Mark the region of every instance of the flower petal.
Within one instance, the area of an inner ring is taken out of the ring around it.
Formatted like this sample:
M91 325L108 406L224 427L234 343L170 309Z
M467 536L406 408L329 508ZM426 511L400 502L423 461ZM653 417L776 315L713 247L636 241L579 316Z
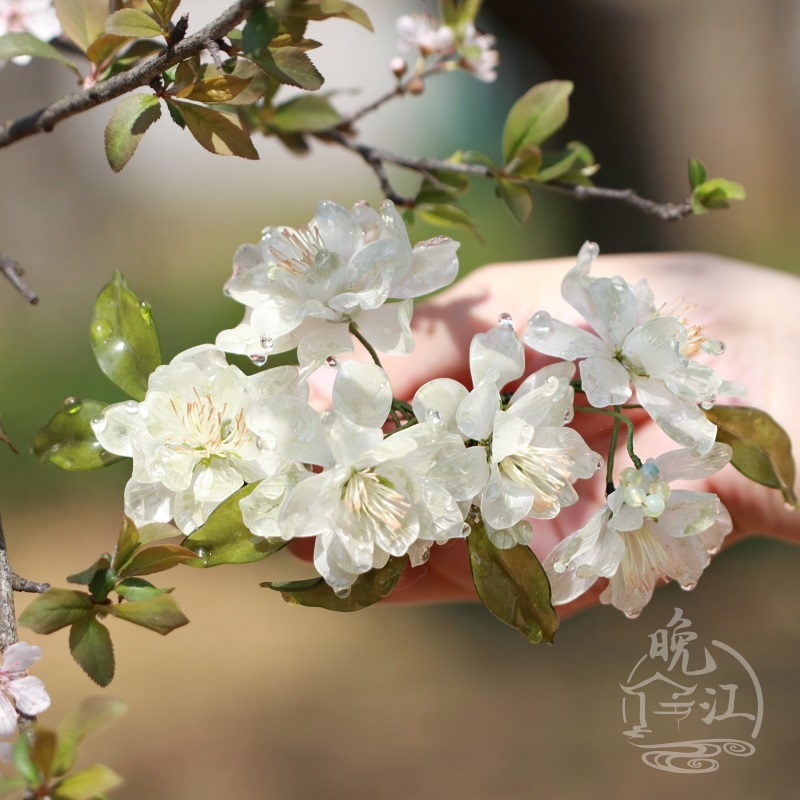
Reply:
M581 386L590 404L595 407L600 408L624 403L629 399L632 393L630 386L630 375L627 369L617 360L603 357L590 357L580 362Z
M29 716L36 716L49 708L51 701L42 681L34 676L26 676L10 681L5 690L14 697L16 705L18 711Z
M334 383L332 395L334 408L356 423L365 427L379 428L384 425L390 411L393 397L391 385L385 371L374 364L348 361L341 365Z
M524 370L525 358L522 344L511 326L505 325L498 325L485 333L479 333L474 336L470 345L469 360L473 386L480 384L486 376L489 370L495 370L499 376L495 379L499 389L521 376Z
M397 303L387 303L376 309L359 315L357 321L359 327L369 343L378 351L392 355L408 355L414 350L414 340L410 327L410 323L413 312L413 301L408 300Z

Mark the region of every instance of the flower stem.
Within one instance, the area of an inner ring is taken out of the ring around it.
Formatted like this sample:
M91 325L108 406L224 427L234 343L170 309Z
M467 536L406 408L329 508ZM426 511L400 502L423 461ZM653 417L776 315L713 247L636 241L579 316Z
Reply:
M382 368L382 365L376 351L369 343L364 336L355 322L350 322L349 331L365 348L373 360L376 365Z

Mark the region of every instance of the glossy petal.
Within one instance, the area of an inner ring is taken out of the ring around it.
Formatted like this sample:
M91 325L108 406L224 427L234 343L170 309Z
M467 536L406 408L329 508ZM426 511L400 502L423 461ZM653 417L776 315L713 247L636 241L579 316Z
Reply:
M632 391L630 387L630 373L618 360L601 357L590 357L580 362L581 385L591 405L598 408L624 403L631 397Z
M499 389L523 374L525 362L523 347L512 327L507 325L498 325L486 333L479 333L474 336L470 345L469 360L473 386L477 386L483 381L490 370L497 372L496 384Z
M352 421L362 426L380 428L385 424L392 404L392 390L389 379L384 370L374 364L349 361L340 366L333 388L333 403L336 410L344 414Z

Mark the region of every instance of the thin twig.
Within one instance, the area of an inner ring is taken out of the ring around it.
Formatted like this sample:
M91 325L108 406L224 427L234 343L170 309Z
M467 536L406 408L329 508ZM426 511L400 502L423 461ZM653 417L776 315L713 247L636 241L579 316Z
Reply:
M399 167L424 174L441 171L486 178L495 178L502 175L502 170L483 165L403 155L357 142L336 131L327 131L319 136L326 141L332 141L358 154L370 165L377 175L385 195L394 201L395 194L382 168L386 164L393 164ZM529 185L569 195L579 200L596 199L610 199L630 205L642 212L669 221L677 221L693 213L691 203L687 200L680 203L660 203L642 197L631 189L614 189L602 187L554 183L543 183L529 182Z
M12 571L11 578L12 587L16 592L38 593L40 594L48 591L52 586L47 583L40 583L23 578L16 573Z
M0 127L0 147L5 147L21 139L43 132L49 132L63 120L107 102L140 87L147 86L164 71L206 48L209 40L213 41L224 36L245 19L254 9L264 5L266 0L237 0L215 20L197 32L129 70L77 93L70 94L30 115L6 123Z
M12 284L18 291L30 304L34 305L39 302L39 297L27 284L22 278L24 271L16 261L4 255L0 251L0 271Z

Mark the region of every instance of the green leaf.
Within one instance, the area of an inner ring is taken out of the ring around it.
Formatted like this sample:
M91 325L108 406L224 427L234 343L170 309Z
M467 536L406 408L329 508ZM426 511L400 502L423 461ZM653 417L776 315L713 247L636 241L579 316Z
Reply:
M270 47L267 53L253 60L265 73L281 83L311 91L317 90L324 84L324 79L302 48L291 46L286 46L278 48Z
M260 7L253 10L248 17L243 29L241 45L243 53L250 58L256 58L266 54L270 43L278 32L279 26L279 20L264 7Z
M252 143L249 132L245 130L237 117L199 105L176 100L168 100L169 105L178 107L180 115L193 136L206 150L219 155L233 155L252 160L258 160L259 156Z
M57 738L54 732L47 729L37 728L34 740L30 750L31 758L35 765L39 774L42 776L41 783L48 783L52 774L53 766L57 745Z
M306 0L306 2L295 3L292 7L292 13L303 17L308 20L319 21L335 17L348 19L361 25L370 31L374 30L371 20L364 10L347 0Z
M449 27L457 32L461 32L469 23L474 23L481 6L484 0L441 0L442 16L443 22Z
M594 157L590 149L581 142L574 141L568 143L564 151L543 153L542 163L535 177L536 182L545 183L558 180L564 182L578 183L589 182L584 179L598 170L599 166L595 162ZM576 176L579 180L573 180ZM583 180L579 177L583 175Z
M466 230L474 234L478 239L483 240L471 216L462 208L452 201L440 203L422 203L415 205L415 209L423 220L430 225L451 227Z
M704 412L709 420L717 426L716 440L730 445L733 451L731 464L747 477L759 484L780 490L786 504L796 509L798 505L798 499L794 491L796 469L791 450L791 442L785 430L767 413L753 407L716 405Z
M486 607L499 619L517 629L531 642L552 641L558 626L558 617L551 603L551 591L545 571L529 547L521 544L507 550L499 550L489 541L482 523L477 523L467 538L468 549L473 580L479 596Z
M128 562L140 545L138 529L134 521L125 515L114 551L113 566L119 572Z
M148 0L148 4L164 28L168 28L171 19L180 4L181 0Z
M144 59L157 54L166 49L166 44L153 40L143 39L134 42L127 47L124 54L114 59L105 72L100 77L104 80L126 71L137 65ZM106 34L95 42L87 53L87 57L95 46L111 35ZM129 44L130 40L122 37L116 37Z
M574 87L570 81L550 81L534 86L513 105L506 120L503 136L503 150L505 163L511 162L520 150L527 145L540 145L561 128L568 118L568 98Z
M75 398L67 398L62 406L41 429L34 434L32 445L33 452L41 461L51 463L64 470L77 471L97 469L119 461L122 457L106 452L97 440L91 427L90 421L102 412L107 404L93 400L79 400Z
M512 161L504 167L504 172L509 176L517 176L529 179L534 179L536 178L542 162L542 153L540 148L536 145L527 145L519 149Z
M148 523L142 526L138 530L139 544L142 545L148 544L154 541L175 537L180 535L180 531L176 528L168 523L154 522L156 523Z
M40 782L41 778L32 757L30 742L27 736L18 736L13 749L13 756L14 766L27 782L33 786L38 786Z
M314 132L326 130L339 124L342 118L340 114L333 106L328 98L320 95L301 95L277 106L270 122L273 127L284 132Z
M322 578L285 582L264 582L259 585L281 593L285 601L292 604L323 608L331 611L346 612L360 610L374 604L390 594L397 584L408 563L408 556L396 557L392 556L383 568L371 570L359 576L346 597L338 597L334 591Z
M96 300L90 334L95 356L102 371L120 388L136 400L144 400L150 374L162 363L158 335L151 317L149 305L138 298L128 287L121 273L116 272L111 282L101 291Z
M107 791L123 784L123 778L111 769L101 764L96 764L64 779L52 792L51 796L53 800L96 800Z
M53 4L64 34L85 53L91 44L105 32L104 24L108 14L109 7L108 0L53 0Z
M98 570L107 569L110 565L110 559L108 555L104 554L87 569L77 573L67 576L67 582L80 585L89 586Z
M108 163L115 172L120 172L132 157L145 133L152 124L161 117L159 98L148 94L133 94L125 97L115 106L110 119L105 129L105 150Z
M162 26L146 13L136 9L127 8L116 11L105 20L105 29L107 33L130 38L151 38L163 35Z
M250 106L266 95L270 85L270 80L256 64L242 57L234 59L232 72L227 70L232 61L224 62L224 71L220 72L214 64L204 65L202 74L205 80L219 74L247 81L247 85L239 92L227 101L227 105L240 106Z
M183 615L173 597L168 594L162 594L144 600L133 602L127 602L105 606L104 609L108 614L165 635L175 629L189 623L188 618Z
M218 74L212 74L197 82L185 97L196 102L213 104L230 102L249 86L251 79L240 78L232 75Z
M705 181L694 188L690 199L694 214L701 214L710 209L719 208L727 208L730 200L746 200L746 191L742 184L720 178Z
M240 507L240 501L254 490L258 484L253 483L244 486L218 506L211 514L204 525L183 540L182 545L194 553L198 558L186 563L190 566L203 568L226 564L237 564L250 563L266 558L284 547L287 541L268 539L254 535L244 524Z
M69 640L70 649L74 659L94 682L103 687L107 686L113 678L115 669L113 647L108 629L92 615L75 622L70 629Z
M9 32L0 37L0 60L11 59L20 56L28 56L49 59L70 68L81 80L82 76L78 66L65 57L51 45L26 32Z
M78 746L84 738L103 729L125 713L127 709L126 704L119 700L103 696L97 696L83 699L79 706L68 713L58 726L57 747L53 763L52 772L55 778L65 774L73 767L76 759Z
M86 56L89 61L98 66L105 63L110 60L115 53L130 42L129 38L108 34L104 34L97 38L90 46L86 52Z
M161 544L138 550L131 560L120 572L120 577L128 577L152 574L167 570L177 565L196 558L196 553L179 545L167 544Z
M532 209L533 204L529 189L525 184L515 183L507 179L497 177L497 187L499 195L517 222L521 224L526 221Z
M171 118L181 129L185 129L186 123L182 115L177 107L173 103L168 101L167 104L167 108L169 112Z
M87 593L75 590L52 588L35 598L20 615L18 620L19 624L30 629L39 634L48 634L75 623L93 616L94 612L94 604Z
M706 169L702 162L698 159L690 157L688 166L689 182L692 189L694 189L698 186L706 181L707 175Z
M141 578L135 577L125 579L116 585L115 590L120 596L131 602L137 602L149 599L158 595L171 593L173 588L159 588Z

